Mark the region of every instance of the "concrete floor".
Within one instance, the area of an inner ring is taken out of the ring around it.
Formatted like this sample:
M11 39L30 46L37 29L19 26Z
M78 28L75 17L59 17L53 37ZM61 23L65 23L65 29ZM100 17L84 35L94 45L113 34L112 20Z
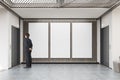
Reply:
M20 65L6 71L1 71L0 74L0 80L120 80L120 73L117 73L106 67L98 64L33 64L32 68L28 69L22 68L26 65Z

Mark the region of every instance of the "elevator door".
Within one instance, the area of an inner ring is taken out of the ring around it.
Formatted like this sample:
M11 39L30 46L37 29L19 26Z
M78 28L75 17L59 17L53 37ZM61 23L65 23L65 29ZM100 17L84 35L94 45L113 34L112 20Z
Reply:
M12 68L13 67L20 64L20 33L19 29L12 26L12 39L11 37L12 41L12 53L11 57L12 61L11 60L12 64Z
M109 67L109 25L108 27L102 28L101 31L101 64L102 64Z

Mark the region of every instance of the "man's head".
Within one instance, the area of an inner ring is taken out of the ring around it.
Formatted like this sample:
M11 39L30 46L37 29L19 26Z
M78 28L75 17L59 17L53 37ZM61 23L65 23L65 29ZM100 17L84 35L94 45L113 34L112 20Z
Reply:
M30 34L29 33L25 33L25 38L29 38Z

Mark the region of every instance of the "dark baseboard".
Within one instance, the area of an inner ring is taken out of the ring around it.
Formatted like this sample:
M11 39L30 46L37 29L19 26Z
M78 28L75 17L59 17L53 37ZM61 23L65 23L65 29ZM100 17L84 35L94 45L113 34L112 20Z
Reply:
M99 62L32 62L32 64L99 64ZM20 63L23 64L25 64L25 62Z

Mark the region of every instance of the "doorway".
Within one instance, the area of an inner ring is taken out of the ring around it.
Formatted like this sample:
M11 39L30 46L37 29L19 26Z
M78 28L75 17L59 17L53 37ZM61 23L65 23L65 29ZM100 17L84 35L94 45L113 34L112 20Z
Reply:
M109 26L106 27L101 29L101 64L105 65L105 66L109 67Z
M12 53L11 57L12 61L11 60L12 64L12 68L13 67L20 64L20 30L17 28L13 26L12 27L12 37L11 35L12 39L11 37L12 41L11 39L12 43Z

